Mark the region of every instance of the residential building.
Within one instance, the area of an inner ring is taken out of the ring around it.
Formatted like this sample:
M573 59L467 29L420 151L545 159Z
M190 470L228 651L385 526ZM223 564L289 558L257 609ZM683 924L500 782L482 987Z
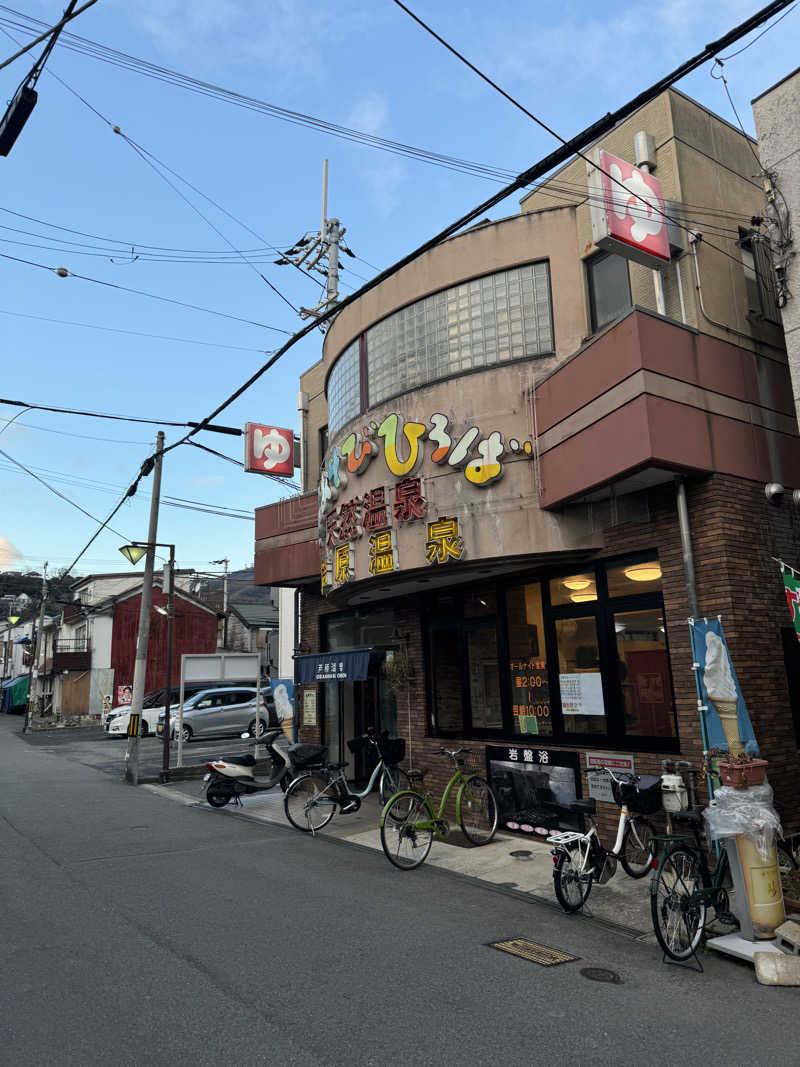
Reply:
M275 675L278 661L278 608L272 604L238 603L230 606L228 616L228 625L227 650L239 652L259 652L262 677L268 678Z
M775 558L800 558L800 528L789 510L770 505L764 484L800 485L800 450L783 332L763 261L763 192L753 176L753 143L740 131L676 90L669 90L617 126L590 150L610 179L577 157L524 197L518 215L477 225L433 248L340 312L325 335L321 359L301 377L304 493L256 511L255 582L301 589L296 654L315 656L312 679L300 677L301 740L326 742L333 759L347 759L346 740L370 725L400 734L435 788L450 772L437 749L464 745L475 753L500 791L526 791L530 809L564 811L564 800L587 795L589 762L615 759L656 774L666 755L702 763L702 741L687 617L720 615L787 834L800 829L796 787L800 710L790 699L786 671L797 671L798 655ZM346 681L350 650L367 650L365 677ZM600 824L616 822L616 807L600 802Z

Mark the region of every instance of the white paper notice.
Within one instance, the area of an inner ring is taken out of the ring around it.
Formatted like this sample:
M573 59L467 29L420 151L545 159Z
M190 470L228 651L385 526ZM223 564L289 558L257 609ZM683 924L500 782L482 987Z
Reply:
M564 715L579 715L604 716L604 709L601 674L597 672L579 672L559 675L562 709Z

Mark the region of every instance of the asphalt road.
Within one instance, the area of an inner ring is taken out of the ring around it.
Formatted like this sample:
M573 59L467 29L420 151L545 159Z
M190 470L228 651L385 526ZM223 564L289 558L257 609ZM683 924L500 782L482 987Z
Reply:
M99 727L87 729L67 729L29 732L25 737L26 744L57 755L64 759L91 767L116 777L124 776L127 738L108 735ZM203 767L207 761L222 754L253 752L253 742L237 737L194 741L183 745L183 766L196 765ZM163 764L163 741L159 738L151 736L140 740L139 767L140 777L157 780ZM170 744L170 766L175 767L177 759L177 741ZM16 720L17 732L22 730L22 718Z
M588 921L572 919L509 891L428 867L407 874L391 868L382 855L339 841L176 802L142 787L137 789L66 755L69 745L29 743L17 736L20 720L0 715L0 924L3 952L0 992L0 1064L29 1065L317 1065L582 1064L798 1064L797 990L757 986L751 966L708 955L703 975L663 964L658 950ZM581 958L547 969L491 949L490 941L525 936ZM586 966L612 969L620 983L602 985L581 975Z

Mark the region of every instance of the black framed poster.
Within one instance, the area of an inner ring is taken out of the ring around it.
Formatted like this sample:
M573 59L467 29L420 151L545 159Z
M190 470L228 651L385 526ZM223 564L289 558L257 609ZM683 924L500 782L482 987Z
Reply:
M575 752L547 749L537 746L486 746L487 776L497 799L499 811L499 827L505 830L544 837L552 830L583 830L583 816L569 811L569 804L581 796L579 755Z

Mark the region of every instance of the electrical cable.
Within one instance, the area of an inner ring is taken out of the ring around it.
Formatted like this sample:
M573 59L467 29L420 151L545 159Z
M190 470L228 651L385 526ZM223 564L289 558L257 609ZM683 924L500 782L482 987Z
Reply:
M436 235L377 275L357 291L321 313L316 320L297 331L246 381L216 407L214 411L190 430L188 434L162 449L161 456L187 442L248 389L288 351L316 328L430 250L443 242L518 190L543 176L602 135L636 110L757 26L787 4L787 0L775 0L769 5L705 48L612 113L595 122L557 149L520 174L510 183L450 224ZM71 566L78 562L82 551ZM151 465L155 458L150 456Z
M65 408L24 402L0 397L0 404L34 410L41 410L54 413L76 415L116 421L121 421L182 428L188 427L190 423L151 419L134 416L126 416L88 411L79 409Z
M0 309L0 314L55 324L82 328L171 342L210 347L220 348L228 350L264 353L266 350L251 346L240 346L194 339L183 338L170 335L158 335L145 332L105 326L98 324L85 323L72 320L65 320L4 309Z
M751 41L743 47L729 56L720 57L724 63L732 58L739 55L748 49L775 26L790 13L797 8L798 4L795 3L777 19L768 26Z
M207 452L235 465L241 470L243 466L242 462L216 450L208 446L189 439L186 443ZM299 491L301 486L287 478L274 475L270 477L275 481L287 487Z
M227 313L140 290L70 271L63 267L55 267L0 252L0 257L19 263L44 269L61 277L71 277L110 288L145 297L189 309L202 312L290 336L290 331L252 320L247 319Z
M400 0L391 1L400 8L458 59L508 101L564 146L568 143L564 138L507 92L435 31ZM575 154L606 177L613 183L623 189L627 197L633 197L647 206L648 202L640 195L630 191L623 182L604 170L582 150L576 149ZM663 210L651 204L650 209L657 212L666 220L686 231L690 235L694 235L694 231ZM703 238L706 245L740 265L740 260L718 246ZM761 15L770 8L774 14L787 5L790 0L777 0L756 15ZM765 286L769 281L762 277L754 266L754 271Z

